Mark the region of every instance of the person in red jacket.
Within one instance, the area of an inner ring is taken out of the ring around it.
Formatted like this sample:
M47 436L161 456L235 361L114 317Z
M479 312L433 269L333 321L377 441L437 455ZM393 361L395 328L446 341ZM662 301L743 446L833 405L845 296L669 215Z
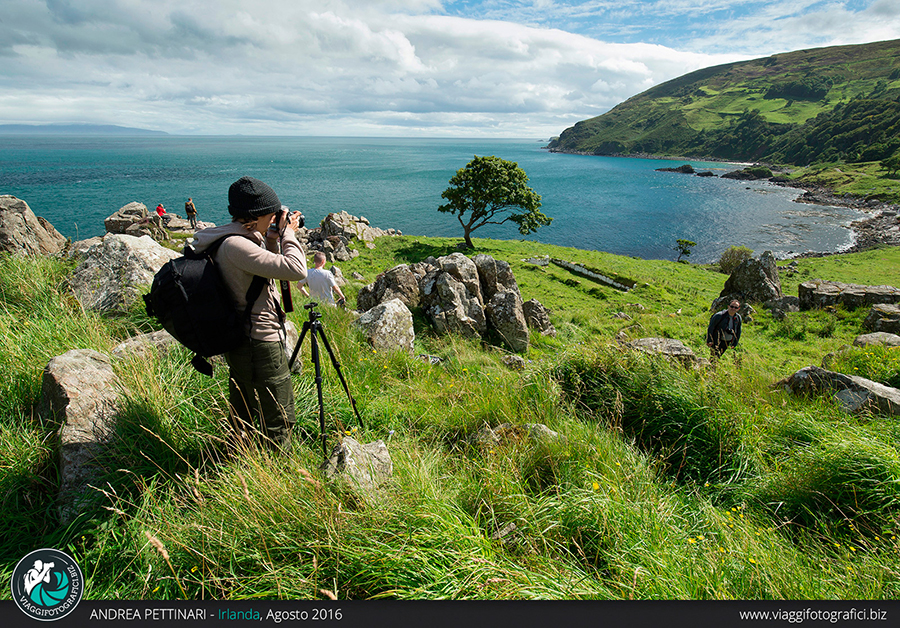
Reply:
M167 213L162 203L157 206L156 211L158 215L161 219L164 226L167 226L171 218Z

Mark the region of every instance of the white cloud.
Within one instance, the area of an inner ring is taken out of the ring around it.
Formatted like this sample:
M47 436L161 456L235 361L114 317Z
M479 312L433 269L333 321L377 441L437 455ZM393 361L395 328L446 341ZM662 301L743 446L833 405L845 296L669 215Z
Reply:
M611 43L546 25L634 10L637 22L647 18L646 3L593 1L569 5L542 0L510 9L502 3L476 5L478 19L453 14L452 4L441 5L437 0L219 0L0 0L0 123L89 122L137 126L179 133L353 134L384 135L553 135L579 120L600 113L652 85L702 67L783 51L777 44L792 33L834 31L852 39L851 12L843 5L812 2L756 3L725 1L660 0L650 4L661 17L689 11L759 10L707 29L695 40L698 48L719 50L714 54L700 54L647 43ZM867 16L888 22L885 33L897 32L897 0L880 0L869 6ZM747 33L752 34L764 52L752 54Z

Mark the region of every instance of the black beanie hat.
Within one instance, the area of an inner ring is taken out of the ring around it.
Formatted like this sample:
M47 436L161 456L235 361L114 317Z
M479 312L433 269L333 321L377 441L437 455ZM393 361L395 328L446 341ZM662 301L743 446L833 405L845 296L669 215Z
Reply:
M228 194L229 205L228 209L231 215L236 218L254 218L272 213L281 209L281 203L276 193L270 186L255 178L244 176L230 186Z

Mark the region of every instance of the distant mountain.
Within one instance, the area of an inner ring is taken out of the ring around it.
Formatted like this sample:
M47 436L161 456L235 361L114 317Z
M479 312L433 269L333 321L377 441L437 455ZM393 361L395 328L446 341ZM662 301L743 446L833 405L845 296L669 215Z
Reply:
M900 151L900 40L869 44L832 47L791 52L755 60L726 64L696 71L661 84L631 98L601 116L582 121L562 132L549 146L552 151L610 155L642 154L705 157L744 161L764 161L803 165L826 161L877 161Z
M0 125L0 135L168 135L165 132L111 125L77 124L57 124L37 125L15 124Z

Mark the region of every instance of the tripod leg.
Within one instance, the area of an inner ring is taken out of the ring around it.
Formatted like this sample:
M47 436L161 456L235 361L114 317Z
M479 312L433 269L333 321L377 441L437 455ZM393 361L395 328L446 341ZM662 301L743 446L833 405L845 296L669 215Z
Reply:
M305 321L303 324L301 333L293 351L291 357L289 361L288 368L289 372L292 372L293 366L299 353L299 351L305 336L310 327L309 321Z
M315 373L315 382L317 390L319 411L320 432L324 457L327 461L328 457L326 443L325 420L324 403L322 389L322 382L320 358L316 330L313 329L311 335L311 352Z
M319 333L322 341L333 365L337 373L361 427L364 428L363 421L360 414L357 409L355 400L351 394L347 383L342 373L340 364L338 362L324 333L324 330L320 328Z

